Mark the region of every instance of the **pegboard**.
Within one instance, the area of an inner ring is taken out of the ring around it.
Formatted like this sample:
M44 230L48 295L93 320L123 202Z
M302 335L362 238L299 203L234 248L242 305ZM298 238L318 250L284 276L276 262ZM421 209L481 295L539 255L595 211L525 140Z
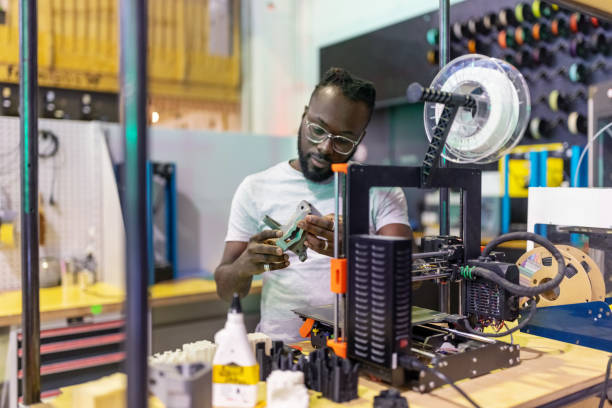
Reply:
M586 128L588 85L612 79L612 58L609 53L584 51L590 47L594 35L598 35L608 49L612 44L612 33L609 22L598 21L598 27L594 27L589 16L581 13L578 34L569 30L567 36L550 35L550 40L527 40L521 45L503 48L498 40L501 31L514 33L519 26L529 38L536 23L546 27L539 32L550 31L553 19L561 17L569 24L573 11L562 8L550 17L530 18L533 1L503 0L466 0L451 7L450 15L451 35L451 58L472 52L508 60L522 72L529 84L532 106L531 119L539 119L540 126L530 126L520 144L559 142L583 146L587 143ZM405 103L406 88L413 80L428 85L438 71L437 52L437 36L429 31L438 28L438 10L321 49L320 67L321 73L331 66L345 67L357 75L371 80L375 83L378 93L377 108ZM574 98L565 110L552 111L548 102L549 95L555 89ZM569 78L572 65L578 63L584 65L590 73L584 82L574 82ZM576 134L568 130L568 118L571 112L577 112L580 116L580 131ZM489 32L482 33L483 17L493 15L496 21ZM552 59L546 63L533 61L535 53L547 53ZM517 21L515 10L519 4L523 4L523 22ZM505 9L507 24L498 26L500 11ZM468 23L472 19L479 31L472 35ZM572 40L578 47L580 55L572 56ZM512 43L516 36L509 35L506 44ZM546 124L550 129L546 133Z
M99 263L102 257L103 247L101 236L102 228L102 219L101 208L102 198L101 155L106 153L102 135L93 123L62 120L39 120L39 130L48 130L57 136L59 143L57 154L49 158L39 158L39 192L41 208L44 212L45 223L44 228L45 240L44 245L40 247L40 257L49 256L63 259L73 257L83 257L90 251ZM17 212L17 217L14 222L15 234L15 245L12 249L5 246L0 247L0 291L19 289L21 278L20 232L21 228L19 217L20 207L20 179L19 118L0 117L0 185L3 209L9 209ZM39 152L43 153L50 148L49 141L39 138Z
M530 89L532 108L530 125L521 144L549 142L565 142L571 145L584 145L587 141L587 101L589 85L607 80L612 77L612 59L609 51L612 35L609 23L566 9L555 10L550 4L540 2L539 12L534 13L533 1L500 0L493 3L485 0L470 0L455 7L451 16L451 53L458 54L476 52L506 60L516 66L524 74ZM549 103L552 91L557 91L567 96L565 102ZM491 16L496 24L487 34L483 23ZM585 67L583 75L579 67Z

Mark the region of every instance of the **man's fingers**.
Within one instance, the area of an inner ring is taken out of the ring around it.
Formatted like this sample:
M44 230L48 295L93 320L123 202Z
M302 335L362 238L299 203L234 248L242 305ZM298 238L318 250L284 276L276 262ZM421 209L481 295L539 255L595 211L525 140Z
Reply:
M282 249L277 246L273 245L261 244L250 244L248 248L248 251L252 254L263 254L278 255L282 255Z
M334 219L334 214L332 213L324 216L324 218L331 220L332 226L331 230L333 231ZM343 230L343 219L341 215L339 217L339 233L342 234Z
M329 213L324 216L324 218L329 218L333 220L335 216L335 214L333 213ZM343 217L342 215L339 215L339 222L342 223Z
M329 251L333 249L332 247L332 243L330 241L324 240L318 238L314 235L310 233L307 233L306 237L307 247L308 247L318 252L327 251ZM327 243L327 249L326 246L326 241Z
M328 216L323 217L311 215L309 215L305 217L305 221L308 223L313 224L321 228L329 231L333 231L334 222L333 215L331 218Z
M270 263L267 264L270 271L278 270L286 268L291 264L287 261L288 262ZM256 271L256 274L260 274L264 272L266 272L266 270L264 266L265 264L263 263L259 265L259 269L257 273Z
M254 263L283 263L287 261L288 261L288 255L282 255L280 256L276 255L260 254L257 254L253 255L252 259Z
M318 225L304 221L299 221L298 226L306 231L315 235L319 236L330 239L329 238L333 237L333 232Z
M278 230L264 230L259 233L254 235L251 237L251 241L256 242L262 242L268 239L277 238L281 237L282 235L282 231Z
M281 263L277 263L269 264L270 270L276 270L283 269L289 266L290 264L288 261L287 262Z

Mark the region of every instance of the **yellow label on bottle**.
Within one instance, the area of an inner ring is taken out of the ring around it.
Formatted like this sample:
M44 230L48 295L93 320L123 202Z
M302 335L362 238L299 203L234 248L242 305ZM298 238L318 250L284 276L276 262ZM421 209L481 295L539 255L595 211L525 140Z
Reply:
M259 383L259 365L250 366L224 365L214 365L213 368L212 383L228 384L240 384L253 385Z

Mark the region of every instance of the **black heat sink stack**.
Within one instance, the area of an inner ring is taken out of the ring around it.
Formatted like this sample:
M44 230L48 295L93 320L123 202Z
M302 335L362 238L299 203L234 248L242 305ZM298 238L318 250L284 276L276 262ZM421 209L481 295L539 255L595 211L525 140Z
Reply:
M519 305L517 296L513 296L511 292L509 292L491 281L478 277L474 280L466 279L466 284L465 309L467 314L477 320L488 319L511 321L515 320L518 316ZM487 269L494 272L498 275L515 284L519 284L519 270L517 265L503 262L489 261L480 261L472 260L468 262L469 267L479 267Z
M349 239L347 306L347 319L348 357L361 363L362 369L396 386L404 384L404 370L398 363L400 355L410 352L411 317L412 265L411 240L402 238L365 235L351 235Z

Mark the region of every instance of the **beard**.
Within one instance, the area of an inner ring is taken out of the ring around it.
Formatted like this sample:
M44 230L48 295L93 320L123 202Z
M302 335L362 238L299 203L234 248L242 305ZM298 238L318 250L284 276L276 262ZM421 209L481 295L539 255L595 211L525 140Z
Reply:
M331 165L327 168L323 169L314 167L310 165L310 160L312 153L305 154L301 147L302 133L302 127L300 126L298 133L298 156L300 167L305 178L311 181L316 182L321 182L326 180L330 178L333 174L331 169ZM324 157L325 160L331 163L331 158Z

